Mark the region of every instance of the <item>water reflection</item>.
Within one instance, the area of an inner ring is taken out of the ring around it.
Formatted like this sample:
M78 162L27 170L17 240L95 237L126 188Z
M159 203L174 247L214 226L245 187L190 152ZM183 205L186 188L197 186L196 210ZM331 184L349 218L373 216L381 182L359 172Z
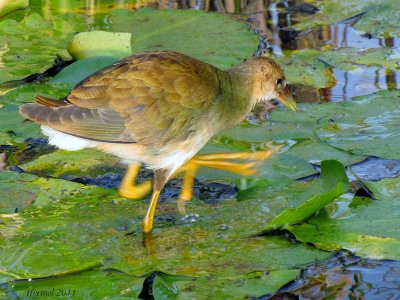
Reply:
M307 49L320 49L324 47L330 46L334 49L345 47L351 47L360 49L379 48L387 48L392 49L395 56L400 55L400 52L398 48L399 42L397 38L374 38L369 34L356 31L353 26L362 15L357 16L332 25L317 26L311 29L298 32L288 28L304 20L309 15L313 13L311 10L305 11L290 9L302 5L300 1L283 1L278 4L271 3L265 15L267 27L267 30L260 27L261 22L254 23L255 27L266 32L268 36L268 42L272 45L268 48L274 53L280 55L286 50ZM384 89L396 89L399 85L399 79L398 72L377 66L378 67L360 67L355 70L349 71L345 71L338 69L334 69L334 74L337 80L336 85L331 88L319 89L303 86L294 86L297 101L306 102L345 101L357 96L369 94Z

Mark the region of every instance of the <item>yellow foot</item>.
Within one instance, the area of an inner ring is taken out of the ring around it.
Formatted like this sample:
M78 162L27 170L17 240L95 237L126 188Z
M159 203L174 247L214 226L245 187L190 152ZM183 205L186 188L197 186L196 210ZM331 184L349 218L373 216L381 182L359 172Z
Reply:
M207 167L220 169L246 176L252 175L256 173L255 165L260 161L263 161L271 157L276 151L274 148L274 150L254 152L232 153L221 153L197 156L194 157L190 160L179 170L184 172L183 184L180 199L180 211L183 211L183 205L182 200L186 201L192 198L194 180L197 170L201 167ZM226 161L226 160L235 159L253 160L255 162L246 163L242 163Z
M137 185L136 186L135 181L140 169L140 164L138 163L130 165L124 177L119 190L119 194L123 197L131 199L143 199L151 190L152 185L150 180L144 182Z

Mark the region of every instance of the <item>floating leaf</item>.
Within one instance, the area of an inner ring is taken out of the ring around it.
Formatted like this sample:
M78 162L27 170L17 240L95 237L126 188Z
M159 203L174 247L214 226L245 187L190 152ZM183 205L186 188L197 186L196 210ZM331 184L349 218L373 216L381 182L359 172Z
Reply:
M248 274L241 276L220 279L212 278L192 278L167 275L165 274L157 275L154 281L153 287L154 299L225 299L234 297L240 299L255 297L259 297L274 293L278 289L290 281L294 280L299 274L299 269L291 270L279 270L266 273L260 272Z
M80 273L66 276L36 280L16 281L8 284L8 294L18 295L22 298L31 297L39 298L40 296L48 298L58 298L65 299L69 298L86 299L99 299L119 297L137 299L142 289L144 279L126 275L115 271L102 271L98 269L94 269Z
M89 27L85 22L85 18L79 15L66 15L57 17L52 21L45 21L42 17L37 14L27 15L20 23L10 18L0 22L0 60L1 64L0 83L10 80L16 79L30 75L34 73L42 72L51 66L55 58L59 55L69 58L69 56L65 49L68 41L74 32L85 30Z
M400 149L398 146L400 143L400 93L397 90L393 91L381 91L377 93L365 96L357 97L355 101L339 103L334 106L331 104L331 112L328 113L328 117L321 119L317 124L315 128L316 133L320 139L332 146L359 155L371 155L385 158L400 159Z
M351 203L351 199L341 198L335 203L329 214L328 212L319 214L312 218L307 223L297 226L289 226L287 229L294 234L299 241L311 243L322 249L330 251L336 251L340 249L346 249L356 254L367 258L386 259L400 259L400 228L398 220L398 216L400 213L400 178L395 178L391 179L384 179L377 182L364 181L364 183L374 194L377 200L367 202L363 205L358 205L354 207Z
M270 222L263 231L267 233L280 228L299 223L306 220L336 198L347 191L349 187L347 176L344 169L344 166L338 162L333 160L322 161L321 168L321 178L315 182L313 186L303 195L299 196L302 198L312 196L310 199L295 207L283 211Z
M283 237L250 237L262 229L264 222L293 201L311 184L294 182L290 185L258 186L260 192L264 190L264 196L246 197L246 200L238 201L234 199L223 201L213 206L197 201L188 202L187 214L183 216L177 212L176 203L162 198L158 207L153 235L143 244L141 221L147 209L147 203L118 198L114 190L82 186L77 192L67 192L57 197L57 201L50 201L41 206L29 206L17 215L10 217L1 216L0 228L4 235L0 239L2 254L0 258L0 269L8 276L19 279L44 277L69 274L100 265L140 277L151 272L160 271L173 275L200 276L212 276L216 278L239 276L258 271L297 269L301 266L327 257L329 253L317 250L306 245L292 244ZM33 181L39 188L55 186L52 193L60 193L63 189L61 185L56 185L55 178L44 181ZM26 176L16 174L12 180L6 179L3 184L20 181ZM265 196L266 188L269 192Z
M156 10L148 8L144 8L137 11L116 10L110 13L110 31L121 32L130 32L132 35L132 52L135 53L151 50L172 50L184 53L192 56L221 68L228 68L237 65L244 59L251 57L257 48L258 42L257 36L247 28L245 24L236 20L229 16L193 10Z
M262 125L251 125L245 124L222 132L221 135L227 140L237 141L243 144L248 144L247 149L252 148L259 149L269 142L273 141L278 144L282 144L283 148L271 160L277 159L277 155L295 157L300 160L306 161L315 164L320 164L322 160L333 159L337 160L346 165L353 164L363 160L367 157L352 154L340 149L333 147L319 139L314 132L314 127L317 120L330 114L336 105L332 103L327 103L323 104L300 104L298 114L284 108L280 108L272 112L269 120ZM302 164L301 170L307 171ZM291 174L289 169L286 174ZM308 175L315 173L311 171ZM269 161L265 162L268 166ZM302 175L298 173L295 175Z

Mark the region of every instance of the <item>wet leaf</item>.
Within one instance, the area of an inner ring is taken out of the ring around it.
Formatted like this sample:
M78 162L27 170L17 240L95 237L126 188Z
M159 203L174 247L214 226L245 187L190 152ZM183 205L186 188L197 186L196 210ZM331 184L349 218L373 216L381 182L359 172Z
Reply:
M103 68L119 60L117 56L90 56L82 59L65 68L53 78L48 82L56 86L61 86L69 90L73 89L75 85L90 75ZM96 52L98 51L96 48Z
M289 185L266 186L262 185L258 187L260 194L254 194L241 201L233 199L223 201L213 206L195 200L187 204L187 213L183 216L178 213L175 202L164 198L159 205L155 221L155 230L152 237L147 237L143 245L141 222L148 205L143 201L133 201L119 198L113 190L89 187L83 187L72 193L67 193L56 201L51 201L42 206L29 206L20 213L7 218L2 215L0 224L3 236L0 240L3 254L0 258L0 267L9 276L16 278L34 278L61 275L77 272L100 265L140 277L151 272L158 271L174 275L227 277L240 276L257 271L263 271L296 269L301 266L327 257L328 253L314 249L306 245L292 244L283 237L250 237L255 233L260 232L266 221L274 216L276 212L297 199L297 195L309 188L309 183L302 182ZM41 189L43 184L54 186L53 193L59 192L62 187L54 184L55 179L50 179L46 182L34 181ZM24 178L16 173L13 180L5 180L4 185Z
M118 297L137 299L143 284L143 279L113 271L104 271L97 269L80 273L61 277L40 279L41 280L9 282L8 287L8 294L18 295L22 298L29 296L33 298L38 298L41 296L45 298L70 299L100 299Z
M253 297L260 297L265 295L274 293L278 289L290 281L295 279L299 274L299 270L295 269L293 270L279 270L266 273L260 272L235 277L218 279L214 278L207 278L203 277L197 278L180 277L162 274L161 276L156 276L153 287L154 299L211 299L213 298L224 299L228 298L241 299ZM170 293L163 293L167 287Z
M46 21L38 14L27 15L20 23L10 18L0 22L0 58L1 64L0 83L4 82L8 80L18 79L35 73L42 72L51 66L57 54L67 58L70 57L65 49L68 41L73 34L78 31L86 30L88 26L85 21L85 18L79 15L70 15L58 16L52 21Z
M25 122L23 117L19 114L17 106L13 105L8 105L0 110L0 145L9 144L21 143L27 138L32 136L41 137L42 135L38 125L34 123L29 121Z
M297 157L298 163L306 161L318 165L325 159L335 159L346 165L352 164L364 160L366 156L355 155L334 147L320 140L314 132L315 123L319 119L328 115L336 104L331 104L300 104L298 114L284 108L280 108L272 112L269 120L262 125L242 125L225 131L220 134L226 139L221 139L225 145L234 141L240 145L246 145L247 149L263 149L268 142L274 141L274 143L283 145L282 149L265 164L267 165L279 156L284 160L286 156ZM310 169L306 175L307 167L300 163L303 174L295 173L292 178L297 178L310 175L314 173ZM285 174L291 176L289 168ZM293 159L292 166L296 165Z
M82 185L76 183L57 180L49 180L45 178L40 178L30 174L20 174L13 172L0 172L0 214L11 214L20 211L29 205L42 206L49 202L53 202L66 197L69 195L80 191Z
M400 93L397 91L381 91L377 93L365 96L357 97L355 101L339 103L334 106L331 104L331 111L327 113L327 117L318 121L315 130L319 138L334 147L342 149L358 155L371 155L385 158L400 159L400 149L398 146L400 142L400 135L399 131L400 123Z
M346 173L342 164L334 160L324 160L321 165L321 178L316 180L313 186L309 188L309 190L299 197L308 200L306 201L295 207L284 210L271 221L268 224L264 230L267 233L277 229L284 228L289 225L293 225L305 221L339 196L348 191L349 185Z
M21 165L21 168L28 172L43 176L62 177L60 178L71 179L82 176L94 177L99 175L126 168L119 163L119 158L94 149L83 149L85 150L73 151L59 150L53 153L44 155L39 158L25 164ZM91 160L87 160L89 156Z
M312 218L305 224L297 226L291 226L288 228L296 237L299 241L311 243L324 250L335 251L341 249L346 249L360 256L368 258L385 259L400 259L400 229L398 221L398 216L400 212L400 178L394 178L392 179L384 179L377 182L363 181L366 186L372 191L377 200L371 201L364 204L355 206L351 205L351 198L341 198L333 205L329 211L319 214Z
M110 31L119 32L130 32L132 35L132 52L137 53L142 51L155 50L172 50L184 53L192 56L221 68L228 68L236 65L248 58L252 56L258 44L258 37L242 23L228 16L222 15L215 13L206 13L201 11L191 10L156 10L148 8L144 8L134 12L125 10L117 10L110 13Z

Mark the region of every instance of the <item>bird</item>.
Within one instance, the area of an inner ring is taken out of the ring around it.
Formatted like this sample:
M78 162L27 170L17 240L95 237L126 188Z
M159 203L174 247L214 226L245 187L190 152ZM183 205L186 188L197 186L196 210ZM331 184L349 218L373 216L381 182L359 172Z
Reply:
M37 95L35 103L28 103L20 106L20 114L26 118L41 125L43 133L49 137L49 143L62 149L75 150L92 147L119 156L128 167L119 189L120 195L127 198L141 199L153 189L148 209L142 223L144 233L150 233L153 228L153 223L157 202L163 187L178 171L186 172L182 198L191 198L191 182L197 169L202 166L213 167L244 174L252 173L252 164L241 164L227 161L224 159L265 159L272 153L247 153L215 154L195 156L204 145L215 135L242 122L257 103L270 101L276 99L293 111L297 110L296 103L288 86L282 69L271 57L259 56L245 60L238 65L226 70L221 69L185 54L168 51L148 51L132 55L114 63L92 74L77 84L66 98L58 99ZM149 180L139 184L134 183L142 163L154 171L153 185Z

